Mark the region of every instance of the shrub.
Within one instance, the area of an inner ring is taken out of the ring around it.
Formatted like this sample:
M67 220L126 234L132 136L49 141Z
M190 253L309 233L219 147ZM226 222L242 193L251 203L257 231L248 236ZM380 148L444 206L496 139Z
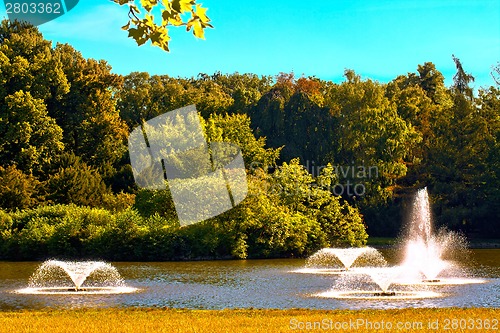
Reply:
M6 168L0 167L0 207L10 210L21 209L32 207L37 204L40 199L37 188L39 184L38 180L33 176L25 174L14 166L9 166Z
M173 201L169 190L150 190L140 189L135 198L135 202L133 206L142 216L147 217L157 214L163 217L171 219L176 219L177 217Z
M97 207L102 207L105 197L110 194L110 190L105 185L98 171L88 166L77 157L70 155L61 157L64 161L60 161L61 165L60 169L49 177L45 185L45 190L47 193L46 199L51 203L66 204L72 203L78 205Z
M110 193L106 193L103 197L102 207L108 210L116 212L122 211L133 206L135 202L135 194L121 192L116 194Z

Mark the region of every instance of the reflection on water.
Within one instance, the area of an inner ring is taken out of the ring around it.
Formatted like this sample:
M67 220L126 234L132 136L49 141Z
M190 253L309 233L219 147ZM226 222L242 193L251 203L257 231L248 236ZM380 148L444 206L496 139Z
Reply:
M34 309L49 307L63 308L94 307L125 307L134 306L219 309L228 308L314 308L323 309L346 308L356 309L367 308L434 307L500 307L500 250L472 250L470 261L465 263L469 277L488 280L486 283L478 284L431 286L416 286L415 290L439 293L440 297L432 298L396 300L398 299L368 300L338 299L314 297L313 295L330 290L339 277L338 275L306 274L295 274L290 272L304 267L305 260L295 259L271 260L222 261L133 263L113 263L125 280L126 284L139 289L137 293L110 295L23 295L13 293L14 290L26 287L29 279L40 263L36 262L0 262L0 310L29 308ZM390 251L385 251L384 255L389 261L395 260Z

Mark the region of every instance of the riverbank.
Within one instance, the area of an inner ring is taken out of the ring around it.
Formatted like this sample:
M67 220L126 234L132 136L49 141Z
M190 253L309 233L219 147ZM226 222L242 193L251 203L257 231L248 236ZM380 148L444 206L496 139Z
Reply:
M388 249L393 248L398 246L400 239L393 237L369 237L368 240L367 245L379 249ZM468 240L468 248L473 249L496 249L500 248L500 239L489 239L473 238Z
M73 332L77 333L106 332L110 333L119 332L127 333L150 332L233 332L282 332L305 331L309 332L330 331L380 332L389 330L411 332L462 331L497 331L499 327L500 309L476 308L436 308L385 310L333 310L329 311L300 309L286 310L263 310L249 309L227 310L191 310L144 308L110 308L104 309L55 310L27 311L14 311L0 312L0 332Z

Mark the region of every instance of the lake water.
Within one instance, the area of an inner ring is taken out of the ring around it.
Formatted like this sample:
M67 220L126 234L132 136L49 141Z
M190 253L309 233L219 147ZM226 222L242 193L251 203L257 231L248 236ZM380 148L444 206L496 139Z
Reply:
M0 262L0 310L22 309L101 307L166 307L200 309L247 308L283 308L344 309L425 307L491 307L500 308L500 250L483 250L471 250L470 261L462 263L468 276L479 279L485 279L484 283L475 284L416 287L410 287L439 293L439 297L434 298L412 299L355 300L316 297L315 294L327 291L338 284L340 277L336 275L305 274L291 272L304 267L305 260L298 259L223 261L127 263L118 262L113 264L125 280L127 285L138 288L137 292L129 294L103 295L33 295L17 294L16 290L27 286L30 277L41 262ZM376 290L377 286L367 283L366 287ZM390 258L391 252L385 250L384 255Z

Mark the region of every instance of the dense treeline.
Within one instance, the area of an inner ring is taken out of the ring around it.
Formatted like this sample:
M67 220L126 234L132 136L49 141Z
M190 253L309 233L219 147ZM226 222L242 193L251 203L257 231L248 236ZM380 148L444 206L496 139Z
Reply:
M473 93L470 84L473 80L456 57L457 73L452 87L445 87L443 76L431 62L419 65L416 72L400 76L386 84L360 78L353 70L345 70L345 81L339 84L310 77L296 78L292 73L269 77L250 74L201 74L194 78L175 78L135 72L125 76L113 74L107 62L87 59L69 45L51 45L33 26L3 21L0 28L0 206L3 210L0 220L1 257L33 258L51 255L98 256L114 259L164 259L210 257L248 257L303 256L323 246L365 244L367 236L365 226L371 235L394 235L398 233L408 199L417 187L427 186L431 194L437 224L472 234L497 236L500 229L499 180L500 89L498 85ZM248 175L249 195L240 205L220 216L192 226L179 227L169 192L140 190L134 183L127 148L127 134L144 121L171 110L196 103L207 140L233 142L241 147Z
M145 120L193 101L205 118L217 115L248 115L256 137L265 138L270 148L281 149L278 164L298 157L302 165L313 175L319 175L321 170L330 163L338 180L330 190L351 205L360 209L372 235L397 235L405 210L416 188L427 186L431 194L437 224L472 234L498 236L500 222L499 195L497 174L499 170L500 91L498 86L480 89L476 97L469 86L474 77L464 71L458 59L453 58L458 66L452 87L445 87L443 75L430 62L417 66L417 72L399 76L387 84L361 79L353 70L345 70L345 82L338 84L311 77L295 78L293 74L281 74L274 78L243 74L223 75L219 73L209 76L201 73L196 79L181 79L164 76L150 76L146 73L132 73L126 76L122 94L126 97L117 102L120 113L129 126L135 126Z

